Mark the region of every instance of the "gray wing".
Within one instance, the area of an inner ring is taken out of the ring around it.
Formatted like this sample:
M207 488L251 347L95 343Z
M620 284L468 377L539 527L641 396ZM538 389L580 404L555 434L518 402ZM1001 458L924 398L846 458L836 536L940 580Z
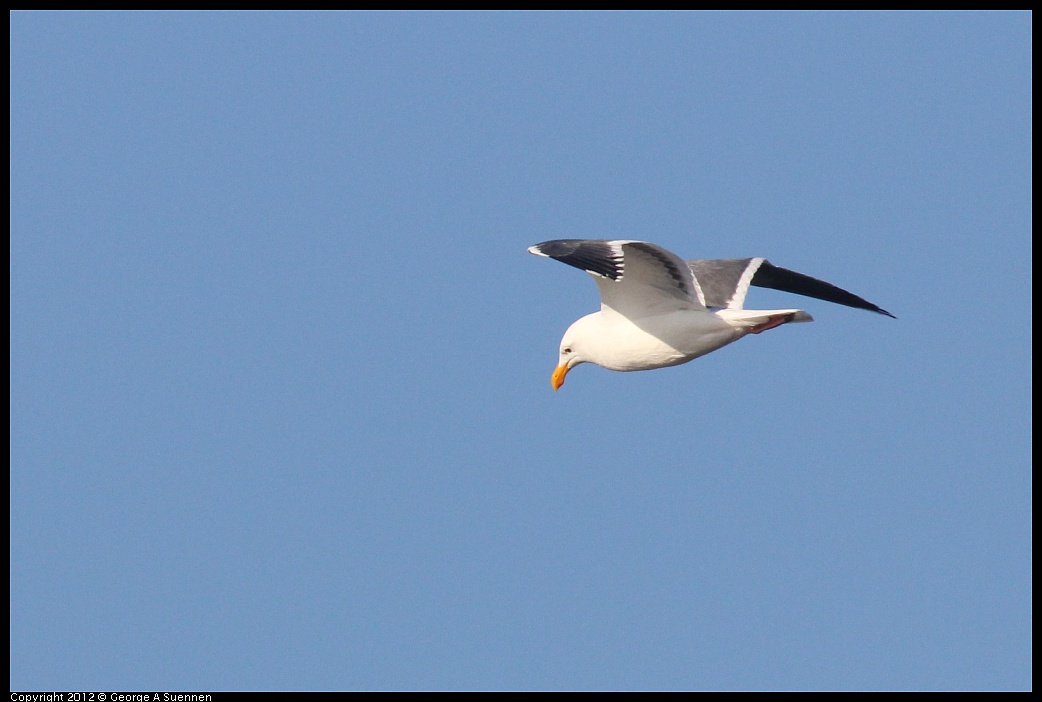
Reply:
M803 274L773 265L764 258L747 258L741 259L697 260L687 262L703 293L706 306L736 309L742 309L749 285L780 290L894 317L891 313L850 292L829 283Z
M625 240L591 240L567 239L543 242L527 249L533 254L552 258L585 271L593 275L600 291L602 306L633 318L662 313L677 309L703 309L702 296L693 272L686 262L664 248L645 242Z

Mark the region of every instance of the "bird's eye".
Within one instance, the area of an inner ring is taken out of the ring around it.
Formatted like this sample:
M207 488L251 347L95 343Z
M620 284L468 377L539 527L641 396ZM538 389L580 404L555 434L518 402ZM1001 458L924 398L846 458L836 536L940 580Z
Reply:
M566 347L562 349L562 353L565 354L570 354L572 351L571 347Z

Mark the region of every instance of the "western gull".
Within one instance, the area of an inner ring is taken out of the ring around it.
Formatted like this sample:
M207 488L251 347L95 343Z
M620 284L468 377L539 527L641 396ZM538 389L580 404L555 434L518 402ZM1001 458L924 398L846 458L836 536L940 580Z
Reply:
M682 364L714 351L751 333L756 334L789 323L814 321L808 313L799 309L749 310L742 308L750 285L776 289L895 317L890 312L830 283L771 264L764 258L701 260L685 261L662 247L642 241L565 239L542 242L527 249L532 254L552 258L592 274L598 286L601 300L601 310L580 318L567 329L561 341L559 361L550 381L555 391L560 388L572 367L589 362L616 371L648 370Z

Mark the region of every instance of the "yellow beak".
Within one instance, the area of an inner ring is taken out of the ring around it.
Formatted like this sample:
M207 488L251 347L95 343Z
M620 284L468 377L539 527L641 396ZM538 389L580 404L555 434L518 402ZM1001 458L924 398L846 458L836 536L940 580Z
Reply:
M570 368L566 365L561 365L556 368L551 377L551 385L556 392L564 383L566 374L567 374Z

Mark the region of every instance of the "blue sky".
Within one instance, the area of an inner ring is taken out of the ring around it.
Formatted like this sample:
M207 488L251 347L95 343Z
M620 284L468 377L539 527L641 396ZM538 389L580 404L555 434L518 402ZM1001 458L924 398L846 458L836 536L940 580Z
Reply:
M1031 689L1031 15L1023 13L893 14L450 14L11 14L11 688L51 690L622 689ZM751 292L749 306L804 307L817 322L781 327L680 367L631 374L580 366L558 394L548 384L563 329L599 304L589 275L525 252L529 245L552 238L648 239L689 258L758 256L842 286L895 313L898 320L762 289Z

